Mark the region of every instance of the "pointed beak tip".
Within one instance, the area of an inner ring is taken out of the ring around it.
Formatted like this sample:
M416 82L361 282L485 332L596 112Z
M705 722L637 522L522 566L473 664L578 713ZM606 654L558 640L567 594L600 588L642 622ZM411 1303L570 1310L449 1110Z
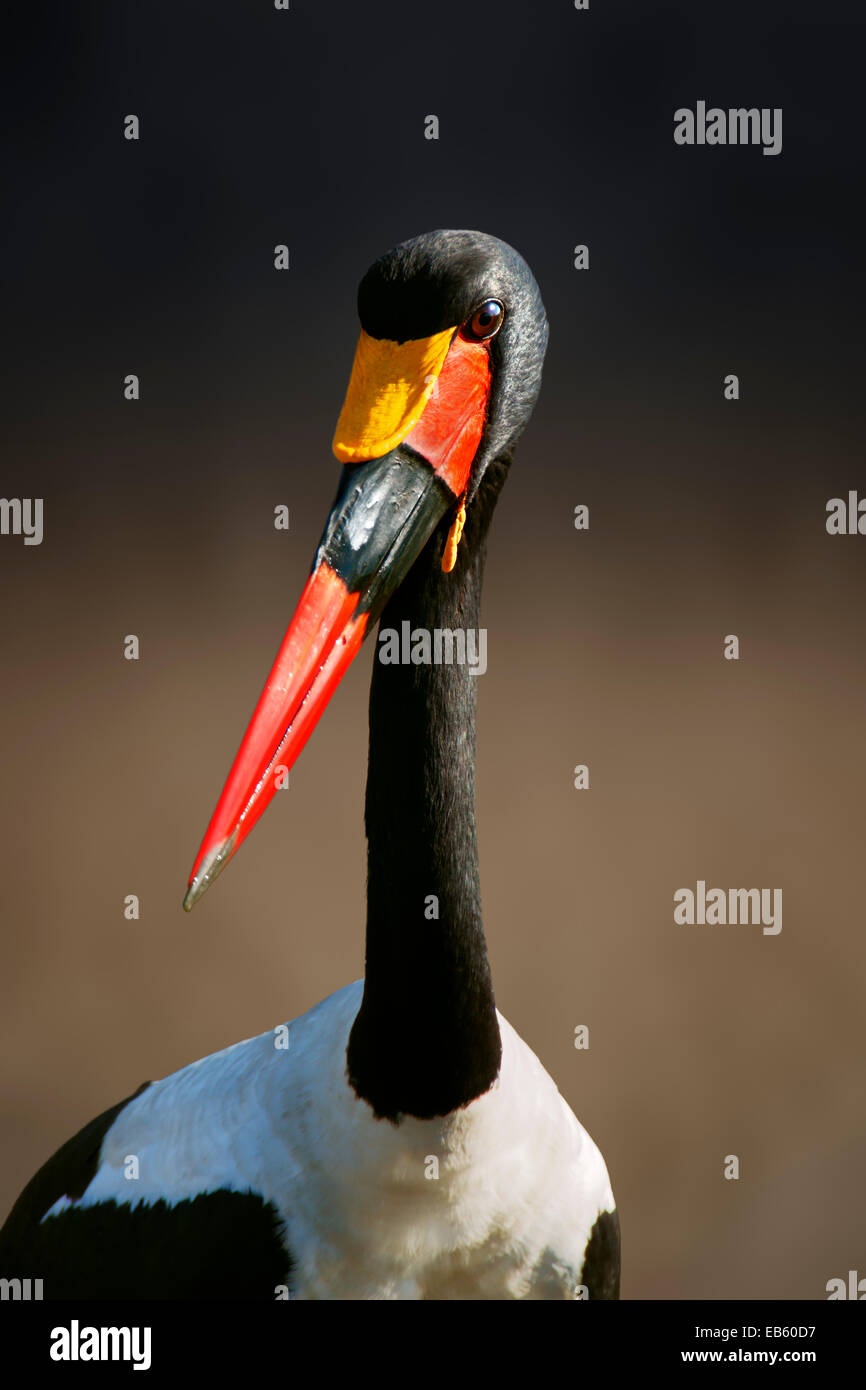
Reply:
M191 878L182 904L184 912L190 912L228 863L233 854L237 844L236 832L204 856L198 869Z
M204 890L199 882L194 880L189 885L183 900L182 906L185 913L189 913L201 895Z

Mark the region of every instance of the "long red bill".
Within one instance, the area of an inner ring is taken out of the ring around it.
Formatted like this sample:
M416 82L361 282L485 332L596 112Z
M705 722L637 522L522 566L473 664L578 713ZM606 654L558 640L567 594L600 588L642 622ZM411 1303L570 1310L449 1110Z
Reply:
M449 349L420 418L414 418L415 396L407 388L403 440L394 449L344 468L339 489L308 580L257 705L196 858L183 905L188 912L233 856L284 781L365 636L443 518L455 514L482 433L489 386L489 359L485 345L469 344L457 337ZM382 412L359 412L351 381L347 400L362 419L382 419ZM369 392L369 346L365 350L363 386ZM395 355L390 344L385 361L392 372ZM413 355L426 362L414 343ZM393 438L394 421L385 421ZM365 448L376 449L376 437ZM455 546L453 526L449 545Z

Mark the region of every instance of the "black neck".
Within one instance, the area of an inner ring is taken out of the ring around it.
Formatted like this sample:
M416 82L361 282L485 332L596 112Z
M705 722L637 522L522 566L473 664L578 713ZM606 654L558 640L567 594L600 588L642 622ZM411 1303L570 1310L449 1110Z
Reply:
M369 766L366 799L368 866L366 969L363 1001L349 1038L347 1057L350 1084L378 1115L395 1121L403 1114L426 1118L449 1113L488 1090L499 1072L501 1046L482 922L475 817L475 720L477 679L466 665L382 665L376 652L371 690ZM441 573L442 544L450 518L443 523L383 613L380 627L398 631L407 620L413 629L478 630L480 623L480 598L488 525L507 467L498 460L489 466L469 511L454 571Z

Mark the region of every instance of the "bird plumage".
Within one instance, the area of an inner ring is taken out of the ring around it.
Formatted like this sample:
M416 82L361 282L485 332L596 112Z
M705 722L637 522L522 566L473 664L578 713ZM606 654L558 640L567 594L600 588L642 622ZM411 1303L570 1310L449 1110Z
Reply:
M248 1272L249 1297L278 1298L283 1285L291 1298L392 1299L573 1298L580 1289L593 1229L614 1205L605 1163L538 1060L500 1014L503 1065L493 1088L465 1107L431 1121L407 1117L396 1125L378 1120L347 1084L344 1052L361 997L361 980L336 992L297 1020L225 1049L146 1087L112 1118L102 1138L96 1169L79 1197L60 1196L42 1213L32 1213L40 1225L40 1270L50 1292L54 1250L61 1254L76 1213L97 1218L114 1203L131 1213L118 1250L104 1224L92 1289L78 1287L85 1298L111 1287L112 1267L122 1273L129 1296L155 1297L183 1271L188 1282L185 1297L207 1296L230 1275L213 1266L212 1239L219 1231L234 1252L238 1228L255 1212L274 1241L263 1240L257 1291ZM170 1238L172 1210L180 1233L197 1198L212 1235L207 1245L185 1250ZM144 1263L139 1287L130 1248L147 1240L148 1229L164 1232L163 1269Z

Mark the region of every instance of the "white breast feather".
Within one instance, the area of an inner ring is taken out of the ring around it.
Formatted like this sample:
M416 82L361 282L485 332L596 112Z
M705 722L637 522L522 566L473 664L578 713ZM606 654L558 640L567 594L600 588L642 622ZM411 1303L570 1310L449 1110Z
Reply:
M590 1231L600 1211L613 1209L614 1201L604 1160L536 1057L500 1014L503 1053L500 1077L490 1092L445 1119L380 1121L347 1084L345 1054L349 1031L361 1001L363 982L358 981L336 992L288 1026L289 1048L277 1048L271 1031L203 1059L152 1085L122 1110L104 1138L99 1169L77 1206L108 1200L130 1203L175 1202L223 1188L257 1193L275 1206L285 1224L285 1242L293 1258L292 1298L431 1298L574 1297ZM138 1160L138 1178L127 1178L133 1155ZM63 1197L46 1217L71 1205Z

